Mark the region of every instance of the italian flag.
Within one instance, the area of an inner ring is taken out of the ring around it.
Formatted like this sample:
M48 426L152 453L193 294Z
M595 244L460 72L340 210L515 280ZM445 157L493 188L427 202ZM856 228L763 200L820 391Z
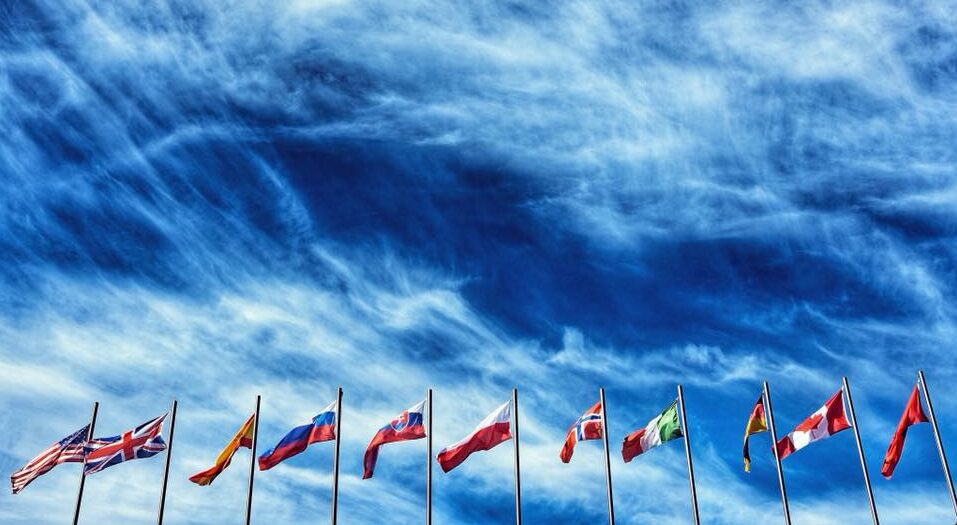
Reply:
M682 431L680 426L676 399L667 408L654 418L643 428L636 431L625 437L622 448L622 455L625 462L629 462L635 457L666 442L683 437Z

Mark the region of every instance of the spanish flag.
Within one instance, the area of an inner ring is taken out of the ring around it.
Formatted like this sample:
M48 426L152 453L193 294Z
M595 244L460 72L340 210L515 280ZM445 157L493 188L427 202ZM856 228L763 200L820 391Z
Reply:
M756 402L748 420L745 432L743 449L744 467L745 472L750 472L749 438L751 435L767 431L768 429L764 406L763 404L764 398L763 393Z
M215 478L229 466L232 458L236 451L241 447L252 449L255 418L254 413L243 425L236 434L216 458L215 465L206 470L193 475L188 479L199 485L203 486L211 484Z

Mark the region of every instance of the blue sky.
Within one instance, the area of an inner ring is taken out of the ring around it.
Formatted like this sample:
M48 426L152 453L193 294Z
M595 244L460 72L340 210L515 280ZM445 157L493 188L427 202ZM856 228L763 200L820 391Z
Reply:
M782 432L810 414L850 377L871 472L874 476L920 366L929 374L946 444L957 451L954 342L957 338L957 11L949 2L446 2L349 0L101 2L62 0L0 4L0 364L0 471L11 473L46 445L85 424L92 401L101 401L99 433L114 434L163 412L174 397L180 402L167 515L168 524L237 523L243 516L247 451L210 487L194 487L185 478L208 465L263 394L262 443L267 447L329 403L340 384L344 389L341 523L422 521L424 442L384 446L374 480L360 481L362 451L377 428L435 388L435 447L458 440L518 385L522 396L524 499L527 523L581 523L605 520L604 477L598 443L582 443L569 466L557 460L566 427L607 388L611 445L658 413L685 384L703 520L712 524L776 523L780 506L766 436L754 439L754 473L741 472L740 436L763 379L771 382ZM785 462L795 523L815 525L870 523L850 432L801 451ZM688 524L691 517L680 441L613 468L618 523ZM884 524L941 524L954 519L928 424L913 428L894 480L873 479ZM511 451L507 444L435 478L436 523L508 523L511 518ZM318 446L257 478L253 522L289 523L328 517L331 446ZM163 462L156 458L118 466L89 479L82 523L152 523ZM0 494L0 523L64 523L72 511L78 468L60 466L16 497Z

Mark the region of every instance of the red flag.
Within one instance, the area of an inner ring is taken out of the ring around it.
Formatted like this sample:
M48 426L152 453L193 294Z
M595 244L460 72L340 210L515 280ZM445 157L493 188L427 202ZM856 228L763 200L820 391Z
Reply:
M437 457L437 461L444 472L448 472L460 464L470 455L474 452L488 450L507 440L511 439L510 425L511 419L511 400L499 407L485 418L467 437L441 451Z
M884 477L890 479L901 456L907 431L910 426L918 423L929 422L923 411L920 400L918 387L915 385L900 420L894 435L891 440L882 466L881 473Z
M827 438L836 433L851 428L844 414L843 390L839 390L836 394L829 399L822 407L796 427L792 432L778 441L777 446L779 457L782 460L794 452L815 441Z
M600 401L591 407L568 429L565 443L560 453L560 458L563 463L569 463L573 453L575 445L578 441L593 440L602 438L602 409Z

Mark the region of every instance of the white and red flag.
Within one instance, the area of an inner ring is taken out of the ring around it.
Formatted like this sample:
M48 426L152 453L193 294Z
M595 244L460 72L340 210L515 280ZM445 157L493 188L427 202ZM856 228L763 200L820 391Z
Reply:
M778 457L782 460L786 457L809 444L826 438L841 431L848 429L850 425L845 416L843 397L843 388L835 394L819 409L795 428L792 432L777 442Z
M560 453L560 458L563 463L569 463L573 454L576 443L581 441L601 439L603 437L602 432L602 409L600 401L584 412L584 413L568 430L565 442Z
M437 461L444 472L448 472L459 465L474 452L488 450L505 441L511 439L510 425L511 419L511 400L497 408L491 413L465 438L458 442L443 449L437 456Z
M903 450L904 442L908 428L912 425L929 421L923 411L920 399L918 387L915 385L906 406L894 435L890 443L883 462L881 472L884 477L890 479L900 459Z

